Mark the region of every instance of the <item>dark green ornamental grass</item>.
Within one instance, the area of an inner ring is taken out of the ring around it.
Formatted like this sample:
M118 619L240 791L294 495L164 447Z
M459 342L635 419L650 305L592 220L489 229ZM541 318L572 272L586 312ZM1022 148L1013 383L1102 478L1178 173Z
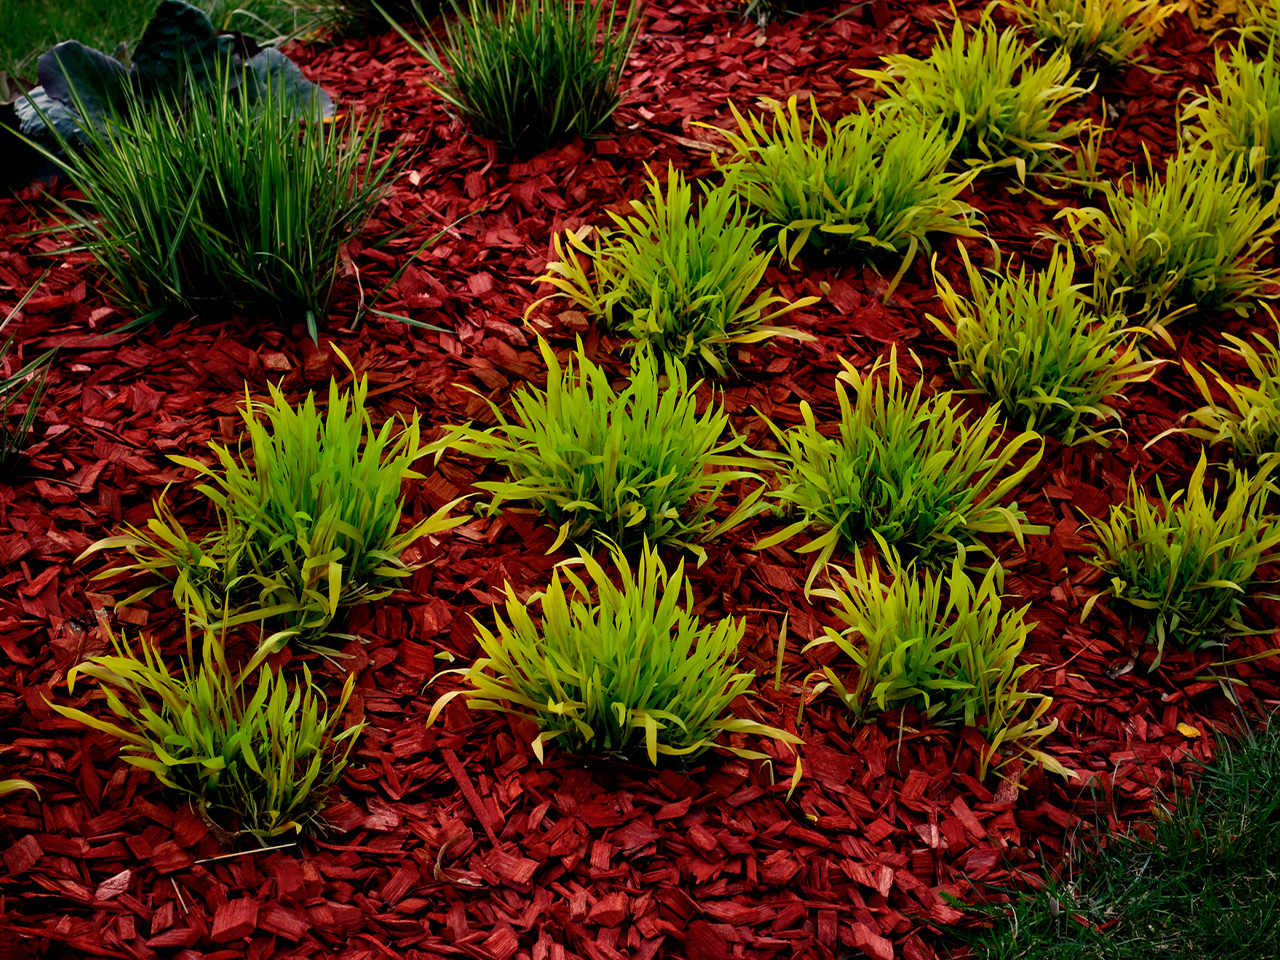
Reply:
M443 38L426 26L430 39L424 43L396 25L401 36L443 76L433 88L477 135L495 141L504 152L522 156L536 154L572 136L589 136L601 128L622 101L620 82L640 29L643 5L639 0L628 0L625 6L614 0L512 0L503 4L472 0L466 10L454 1L454 16L446 19Z

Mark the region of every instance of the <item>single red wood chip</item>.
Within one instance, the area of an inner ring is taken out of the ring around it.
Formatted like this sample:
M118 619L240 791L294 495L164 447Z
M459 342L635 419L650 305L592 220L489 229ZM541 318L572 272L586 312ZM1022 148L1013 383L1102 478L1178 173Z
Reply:
M210 937L216 942L223 943L250 935L258 927L259 905L256 899L240 898L223 903L215 913Z

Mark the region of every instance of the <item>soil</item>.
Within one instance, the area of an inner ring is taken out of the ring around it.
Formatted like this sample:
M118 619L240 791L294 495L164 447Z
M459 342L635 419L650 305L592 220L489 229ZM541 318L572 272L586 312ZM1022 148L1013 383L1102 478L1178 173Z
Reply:
M709 560L691 573L701 615L746 617L743 664L760 678L739 710L803 735L803 777L786 800L794 758L787 748L752 742L775 758L765 765L711 752L686 769L589 762L553 749L538 763L527 725L453 705L428 729L430 705L457 680L430 681L447 654L465 664L477 654L472 616L486 623L506 581L524 597L548 582L554 531L516 509L423 540L408 556L423 563L407 591L353 613L342 666L300 653L336 692L346 669L358 674L350 716L369 720L323 834L278 851L220 845L193 810L118 757L114 744L52 712L48 700L104 710L92 683L67 692L67 670L106 646L106 630L144 631L179 649L182 630L161 600L115 611L128 587L92 579L108 561L76 559L91 542L147 519L165 487L195 531L209 526L174 455L208 457L207 440L235 441L245 381L260 394L272 379L297 399L341 373L328 343L337 344L373 382L379 416L418 410L431 425L489 418L474 390L503 402L520 382L540 379L535 330L566 350L579 333L594 357L622 373L622 352L575 312L553 304L522 322L555 233L604 220L642 192L646 165L709 174L727 103L810 95L834 118L872 91L850 68L874 68L883 54L926 50L949 6L877 1L824 7L759 28L733 10L690 1L652 9L625 81L630 91L606 135L512 163L466 131L426 84L432 73L393 33L289 51L348 111L382 117L405 171L349 255L318 347L302 329L249 318L112 333L125 320L94 265L33 230L52 222L56 205L38 190L0 201L0 313L53 268L10 325L25 355L58 347L32 449L0 494L0 768L39 787L0 800L0 957L369 957L600 958L935 957L963 914L946 897L972 902L1039 881L1084 835L1137 823L1213 750L1214 731L1229 731L1280 703L1280 664L1273 658L1224 670L1210 654L1169 653L1155 670L1143 627L1103 601L1082 624L1081 607L1100 588L1087 521L1124 500L1129 476L1185 484L1199 447L1177 436L1146 445L1200 403L1183 359L1243 374L1219 333L1250 330L1245 319L1192 317L1177 324L1157 375L1118 404L1126 431L1109 446L1049 447L1017 501L1050 535L992 542L1009 573L1005 589L1031 606L1030 687L1052 694L1059 730L1043 746L1082 777L1070 782L1015 763L979 781L976 735L897 713L860 727L834 697L805 692L823 654L800 652L828 616L801 596L806 570L792 543L755 553L750 546L783 520L762 517L708 545ZM861 262L771 269L767 281L786 296L820 295L821 302L786 319L817 337L811 344L778 339L739 352L723 397L736 429L763 446L771 441L760 417L795 423L801 399L831 420L839 356L865 369L893 343L915 352L931 389L961 388L946 365L950 347L928 320L934 292L923 255L885 303L886 279ZM1064 116L1110 116L1101 169L1119 177L1149 149L1157 164L1174 149L1179 96L1212 77L1210 40L1176 16L1142 68L1106 76ZM1081 192L1037 186L1035 196L998 174L979 181L971 196L1008 263L1044 263L1057 211L1092 201ZM491 467L452 456L406 490L408 523L464 492ZM1230 642L1240 658L1273 645L1276 604L1255 598L1245 616L1265 632ZM358 310L373 305L450 331L422 330ZM960 261L952 243L938 242L939 268L956 277ZM775 650L784 615L790 639L775 686ZM1242 680L1229 700L1211 672Z

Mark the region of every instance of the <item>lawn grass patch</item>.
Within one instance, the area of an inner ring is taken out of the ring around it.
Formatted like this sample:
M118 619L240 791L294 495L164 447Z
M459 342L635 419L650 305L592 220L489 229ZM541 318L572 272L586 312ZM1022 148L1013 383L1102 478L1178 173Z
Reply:
M1215 757L1183 791L1158 799L1151 822L1133 834L1107 837L1100 850L1079 854L1068 871L1037 893L1017 896L1010 905L980 907L974 911L995 921L990 929L965 935L971 960L1149 960L1153 958L1250 960L1273 955L1280 936L1280 902L1275 892L1280 882L1280 724L1273 718L1266 729L1248 733L1238 741L1219 740Z
M727 734L754 734L793 744L801 742L796 735L729 713L731 702L748 691L755 674L737 671L737 649L746 631L746 620L730 618L704 623L692 612L696 602L681 559L670 572L654 549L644 543L634 567L618 547L609 549L618 583L588 552L555 567L549 588L523 603L508 582L504 610L495 608L495 631L476 620L477 636L484 655L469 668L459 670L471 687L440 697L427 720L430 725L453 696L465 695L468 708L506 712L534 721L540 731L531 746L541 761L546 744L557 740L571 752L658 763L660 756L691 759L715 745L745 758L766 759L765 754L723 743ZM541 622L535 623L529 608L537 601Z

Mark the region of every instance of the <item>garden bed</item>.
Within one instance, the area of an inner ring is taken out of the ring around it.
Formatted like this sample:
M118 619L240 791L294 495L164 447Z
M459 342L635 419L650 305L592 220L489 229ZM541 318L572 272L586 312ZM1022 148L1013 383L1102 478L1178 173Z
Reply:
M571 143L522 163L505 161L445 113L422 63L394 33L290 51L345 111L381 111L406 170L355 245L317 347L305 334L246 319L111 334L127 317L108 304L98 274L83 258L45 258L59 241L20 233L48 223L54 207L39 194L0 201L0 311L5 312L54 264L11 327L26 351L59 348L32 450L0 499L0 765L41 790L6 797L0 822L0 954L58 957L634 957L930 957L961 914L943 895L969 900L1042 876L1086 825L1127 826L1241 715L1211 678L1214 655L1169 652L1153 672L1143 629L1101 603L1082 624L1081 607L1100 587L1085 520L1124 500L1130 474L1185 485L1200 445L1178 436L1145 445L1202 403L1182 359L1241 374L1220 333L1252 329L1239 318L1181 320L1157 355L1170 361L1119 405L1127 432L1110 445L1049 446L1016 499L1051 534L996 542L1009 593L1022 597L1037 625L1025 654L1061 725L1043 748L1090 780L1065 783L1037 768L977 780L978 736L922 724L910 711L859 727L835 697L803 693L817 659L800 651L827 615L804 600L805 563L787 544L755 553L750 546L782 521L761 517L707 544L708 561L690 572L701 614L746 616L743 664L758 674L745 714L803 735L803 774L790 801L791 750L770 743L771 765L707 753L689 770L587 762L553 749L542 764L530 752L531 727L454 704L428 729L427 711L457 680L426 683L439 669L477 656L472 615L486 622L507 581L523 596L542 588L563 552L547 555L556 532L520 509L428 537L409 556L425 562L406 591L353 613L342 666L309 656L314 671L358 672L350 714L369 719L325 833L284 850L229 852L194 812L119 759L108 740L52 712L46 699L85 705L90 687L66 691L67 670L104 645L106 627L182 639L175 615L158 601L113 612L125 588L90 581L103 562L75 560L90 542L146 520L165 485L188 478L169 455L207 456L206 440L236 441L245 381L258 394L272 378L296 398L340 372L328 340L369 373L379 414L422 412L425 423L448 424L488 415L473 389L502 403L514 385L541 376L534 329L564 349L580 334L590 355L619 373L626 363L580 314L553 303L522 323L556 232L603 220L643 190L645 164L707 174L720 139L696 122L729 125L727 102L813 93L832 116L870 95L871 84L848 71L876 67L882 54L925 51L948 6L877 2L851 9L838 5L757 28L728 11L694 2L653 8L624 83L632 88L605 139ZM869 268L805 261L798 270L771 268L768 280L786 296L823 298L788 319L816 337L812 344L775 340L736 352L738 376L723 384L726 409L753 446L772 442L760 414L781 425L797 422L802 399L830 418L839 356L864 370L893 343L916 352L932 388L959 388L946 362L953 350L925 316L939 311L924 255L885 303L887 279ZM1212 79L1209 41L1177 15L1142 68L1106 76L1068 114L1111 117L1099 167L1109 177L1174 150L1178 94ZM1005 257L1043 265L1057 207L1089 203L1082 191L1035 187L1040 199L998 172L980 178L971 198ZM407 491L411 515L421 518L470 488L486 467L450 455ZM1231 668L1247 711L1280 701L1280 666L1274 658ZM453 331L444 334L369 315L348 326L402 263L440 232L375 306ZM954 277L962 268L952 243L938 241L940 270ZM1276 623L1274 602L1251 601L1250 624ZM1268 634L1232 641L1240 658L1272 645ZM774 659L785 615L788 639L777 685Z

